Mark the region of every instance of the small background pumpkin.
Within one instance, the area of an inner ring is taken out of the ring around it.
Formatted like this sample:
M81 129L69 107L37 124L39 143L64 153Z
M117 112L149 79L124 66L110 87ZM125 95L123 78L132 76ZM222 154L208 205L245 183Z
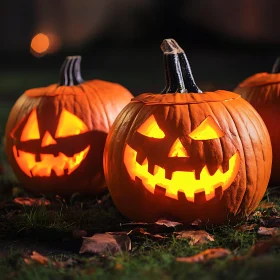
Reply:
M260 115L264 121L266 125L270 135L272 146L273 154L273 158L271 175L269 184L272 186L280 186L280 172L279 174L280 166L280 122L279 124L280 116L280 56L276 61L274 65L271 73L264 72L262 73L258 73L246 79L238 85L238 87L233 91L239 94L253 106Z
M270 139L266 128L262 120L252 106L237 94L222 90L211 92L201 92L194 81L187 58L184 52L172 38L164 41L161 47L164 52L165 75L167 83L165 88L161 94L145 93L134 98L120 113L114 123L107 137L104 153L104 169L107 185L115 204L123 214L133 220L139 221L152 222L160 218L175 219L188 224L198 218L205 223L219 224L235 220L240 217L247 216L257 207L265 192L271 171L272 156Z
M85 194L95 194L104 190L105 186L102 164L103 151L106 137L110 127L120 110L129 102L132 97L131 93L121 85L99 80L84 81L81 76L80 69L81 56L71 56L66 58L62 67L59 84L53 84L45 87L28 90L18 99L11 111L7 122L5 134L6 150L7 157L16 175L26 188L36 193L68 195L77 192Z

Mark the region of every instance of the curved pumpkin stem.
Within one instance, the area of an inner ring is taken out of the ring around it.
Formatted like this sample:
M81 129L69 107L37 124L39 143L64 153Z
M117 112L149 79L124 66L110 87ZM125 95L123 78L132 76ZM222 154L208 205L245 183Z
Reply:
M174 92L184 93L188 92L195 93L202 93L202 92L195 83L189 63L184 51L177 43L174 39L164 39L161 45L161 48L164 53L164 64L165 70L166 86L162 93L176 93Z
M280 73L280 57L278 57L275 62L272 69L271 73L277 74L275 73Z
M84 81L81 75L80 65L81 63L81 56L67 56L60 70L60 78L59 85L62 86L70 86L77 85L84 82Z

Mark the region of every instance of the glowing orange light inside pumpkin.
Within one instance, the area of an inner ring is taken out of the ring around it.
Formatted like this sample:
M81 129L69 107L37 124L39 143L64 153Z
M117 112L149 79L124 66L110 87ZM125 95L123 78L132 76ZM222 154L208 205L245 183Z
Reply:
M225 172L223 172L222 166L219 166L215 174L211 176L206 165L201 170L199 179L196 179L195 175L195 171L174 171L170 180L165 177L165 169L157 165L156 164L152 175L148 170L149 163L147 157L141 165L136 160L137 152L127 144L124 151L124 163L131 179L135 181L136 176L141 179L143 186L152 193L155 193L156 185L165 189L165 195L174 199L178 199L178 192L183 192L188 200L194 202L195 194L201 192L205 192L205 197L207 201L215 197L215 188L222 188L222 191L226 190L233 182L238 172L240 165L240 156L237 151L229 160L229 169ZM188 135L195 140L207 140L222 137L224 134L211 116L209 116L193 131ZM172 146L167 157L190 157L178 137ZM149 117L147 125L145 122L139 129L143 135L150 137L154 137L151 127L156 127L155 131L159 131L154 117ZM147 128L148 134L146 134L144 128Z
M190 137L195 140L206 140L219 138L225 135L224 134L223 132L211 116L208 116L200 125L189 134Z
M84 150L80 152L75 154L71 157L68 157L62 153L59 153L57 157L51 154L40 154L41 161L36 161L35 154L29 153L22 151L18 150L18 157L17 154L17 150L16 146L13 146L13 152L18 165L20 168L27 176L31 177L33 176L50 177L52 169L56 174L56 176L62 176L66 174L69 175L78 168L81 163L86 157L90 148L89 144Z
M229 159L229 168L227 172L223 173L221 165L213 176L210 175L206 165L204 166L200 174L200 179L196 180L194 171L189 172L185 171L177 171L173 172L171 180L165 178L165 169L156 165L154 171L153 175L148 172L148 161L146 158L141 166L136 160L137 152L128 145L127 144L124 153L124 163L127 169L129 176L134 181L136 177L140 178L144 187L152 193L155 193L155 185L165 188L166 192L165 195L174 199L178 199L178 191L184 192L189 201L194 201L194 194L198 192L205 191L206 200L212 199L215 195L215 189L221 186L223 191L227 189L233 182L238 172L240 164L240 157L238 151Z
M58 155L40 153L40 151L32 153L19 150L14 144L13 149L14 157L21 170L29 177L36 176L43 176L50 177L52 169L55 172L56 176L62 176L66 174L70 175L81 163L86 157L90 149L90 145L80 152L75 154L71 157L69 157L59 151ZM88 128L83 121L73 114L64 109L63 108L57 127L55 138L77 135L87 132ZM21 134L20 141L24 142L29 140L40 139L40 136L36 110L35 108L30 114ZM41 147L45 147L57 144L56 140L51 135L48 131L46 131L41 142ZM36 154L39 154L41 160L36 159ZM10 136L14 137L14 130Z
M41 147L45 147L51 145L57 144L56 140L54 139L53 138L49 132L47 130L43 138L41 143Z
M151 115L138 129L137 131L142 134L148 137L160 139L164 138L165 136L164 132L160 129L153 115Z
M61 137L66 137L72 135L77 135L88 131L88 128L83 121L78 118L78 117L64 109L63 109L61 113L60 118L56 132L55 136L56 138Z
M40 33L33 37L33 38L31 42L31 49L35 52L39 54L45 53L48 50L50 43L48 36L42 33Z
M37 114L35 108L31 113L25 126L22 132L21 136L20 141L25 141L37 139L40 139L40 135L38 125L37 118Z
M174 144L172 146L168 155L170 157L189 157L189 156L186 150L183 146L179 138L174 142Z

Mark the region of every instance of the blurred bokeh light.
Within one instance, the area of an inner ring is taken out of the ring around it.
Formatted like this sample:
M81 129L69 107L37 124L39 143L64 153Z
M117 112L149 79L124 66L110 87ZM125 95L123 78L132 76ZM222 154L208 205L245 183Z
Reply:
M50 42L48 36L42 33L38 33L40 34L35 35L32 40L31 43L31 48L32 54L33 52L35 56L39 55L38 56L42 55L47 52L48 48L49 48Z

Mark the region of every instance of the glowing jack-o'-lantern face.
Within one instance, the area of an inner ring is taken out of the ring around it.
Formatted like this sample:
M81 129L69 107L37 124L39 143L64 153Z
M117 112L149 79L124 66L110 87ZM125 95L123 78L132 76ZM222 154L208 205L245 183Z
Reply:
M68 152L63 153L63 144L65 147L65 139L71 136L80 135L88 132L88 127L83 121L73 114L64 109L62 111L59 118L57 128L53 137L47 129L41 136L37 115L35 108L31 113L19 123L17 127L12 131L11 135L16 141L17 139L16 135L19 128L23 123L24 126L19 137L20 139L15 146L13 144L13 155L20 169L29 177L48 177L52 175L58 176L69 175L75 171L86 157L90 149L90 145L88 145L81 151L69 152L69 148L64 149Z
M228 170L223 170L222 166L217 166L216 170L210 174L207 166L207 162L198 161L190 155L190 146L184 146L180 138L168 137L159 126L154 116L152 114L138 129L132 139L131 144L127 144L124 151L124 163L131 179L135 180L136 177L141 180L144 187L150 192L154 194L156 190L162 189L167 197L174 199L178 199L178 194L183 193L188 200L194 202L195 194L204 194L207 201L213 198L217 192L221 193L231 186L238 172L240 165L240 158L238 150L233 154L228 161ZM212 116L208 116L202 123L187 135L190 141L209 141L223 137L224 133L215 121ZM168 142L169 148L164 152L162 148Z
M263 121L252 107L237 94L222 90L203 92L195 83L188 60L182 48L172 39L165 39L160 47L164 53L164 61L166 84L161 93L144 93L133 98L117 117L107 137L105 146L103 163L106 182L112 198L119 211L131 220L145 222L154 222L161 218L177 221L188 224L199 219L203 224L213 224L234 223L250 214L257 207L265 192L269 178L272 158L270 139Z

